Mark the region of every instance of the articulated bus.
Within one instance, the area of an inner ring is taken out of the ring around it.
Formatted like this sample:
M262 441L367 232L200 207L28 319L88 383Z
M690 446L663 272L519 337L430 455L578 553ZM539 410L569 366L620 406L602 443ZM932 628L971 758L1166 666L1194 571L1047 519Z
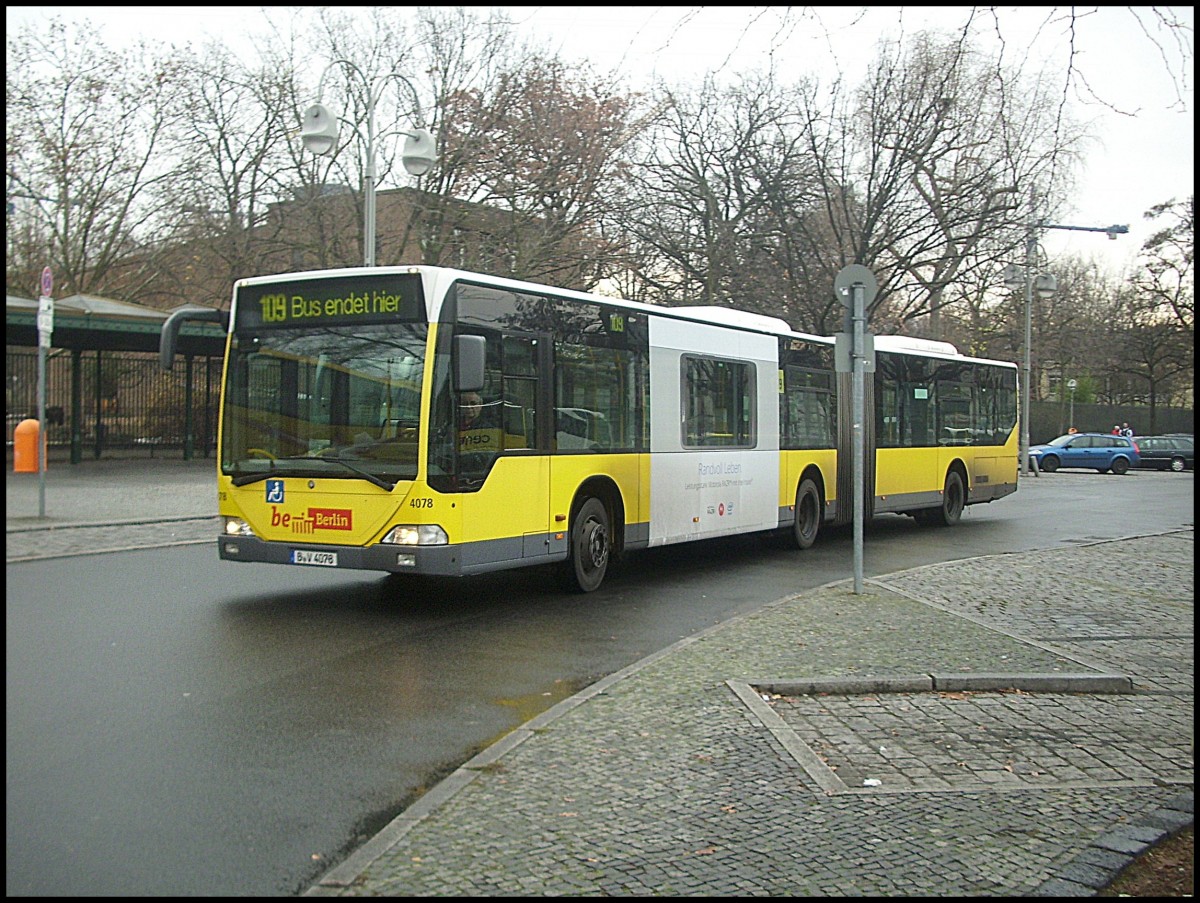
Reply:
M179 310L164 325L161 352L168 368L183 319L222 319L228 326L219 433L218 498L223 530L216 542L221 560L461 576L531 565L555 565L570 589L589 593L600 586L612 561L631 550L751 532L779 531L800 549L811 547L822 527L853 520L851 374L835 372L835 340L796 332L780 319L725 308L661 307L446 268L399 266L296 273L239 280L228 312ZM956 524L965 506L999 499L1017 490L1017 373L1012 363L964 357L947 343L879 336L875 340L876 368L866 381L864 516L898 512L935 526Z

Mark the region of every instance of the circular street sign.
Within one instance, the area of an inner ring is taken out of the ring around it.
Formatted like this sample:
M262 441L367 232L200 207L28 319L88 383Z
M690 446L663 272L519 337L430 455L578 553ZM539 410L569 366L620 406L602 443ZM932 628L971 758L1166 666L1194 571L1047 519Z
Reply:
M49 296L52 294L53 282L52 272L49 266L45 266L41 275L41 294L44 296Z
M872 302L877 290L877 281L872 271L864 265L858 264L850 264L839 271L835 278L835 294L845 307L850 308L852 304L852 289L855 284L862 284L864 291L864 303L868 305Z

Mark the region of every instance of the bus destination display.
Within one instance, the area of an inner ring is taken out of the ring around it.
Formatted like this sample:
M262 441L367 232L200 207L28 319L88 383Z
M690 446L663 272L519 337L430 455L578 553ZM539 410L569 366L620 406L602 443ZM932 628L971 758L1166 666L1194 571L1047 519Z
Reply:
M408 274L305 280L267 285L247 285L238 288L236 321L239 329L280 327L349 326L385 323L421 321L425 315L419 277Z

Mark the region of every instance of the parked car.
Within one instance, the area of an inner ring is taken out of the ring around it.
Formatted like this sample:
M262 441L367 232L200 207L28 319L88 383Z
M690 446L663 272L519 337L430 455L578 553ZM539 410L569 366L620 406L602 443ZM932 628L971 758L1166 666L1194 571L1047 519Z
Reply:
M1192 436L1174 435L1135 437L1134 442L1138 445L1140 460L1137 467L1161 470L1171 470L1177 472L1194 469L1194 440Z
M1123 474L1140 463L1138 447L1134 439L1117 435L1097 433L1073 433L1060 436L1044 444L1032 446L1028 453L1040 471L1053 472L1061 468L1079 468L1094 469L1101 473L1112 472L1116 474Z

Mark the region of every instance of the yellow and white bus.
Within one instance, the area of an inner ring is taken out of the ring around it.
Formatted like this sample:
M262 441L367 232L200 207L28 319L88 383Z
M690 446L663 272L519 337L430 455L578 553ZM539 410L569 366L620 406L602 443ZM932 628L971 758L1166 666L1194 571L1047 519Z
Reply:
M164 326L162 352L167 367L182 319L226 317L228 328L219 435L219 556L226 560L458 576L557 562L570 588L586 592L599 588L612 561L629 550L757 531L784 531L799 549L810 547L824 524L852 521L850 375L834 372L834 339L798 333L780 319L724 308L659 307L446 268L399 266L296 273L238 280L229 313L179 311ZM876 338L876 368L866 384L865 517L899 512L931 524L954 525L966 505L994 501L1017 489L1017 373L1012 363L963 357L950 344L883 337Z

